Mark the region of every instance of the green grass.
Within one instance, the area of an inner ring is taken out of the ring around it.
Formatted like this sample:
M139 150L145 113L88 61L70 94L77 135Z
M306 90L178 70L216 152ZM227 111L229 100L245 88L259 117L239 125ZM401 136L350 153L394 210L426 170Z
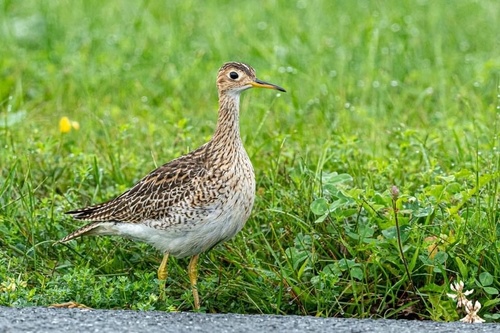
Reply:
M1 43L0 74L0 305L24 306L76 301L95 308L191 310L193 306L186 269L187 259L170 261L166 300L159 301L156 271L162 255L149 246L117 238L87 238L54 247L52 243L82 225L62 212L117 196L152 169L208 141L216 124L217 96L214 77L221 64L232 59L247 62L256 68L259 78L285 87L288 92L279 96L271 91L246 91L242 100L241 127L245 145L256 170L258 196L252 215L241 234L201 256L199 288L204 311L357 317L418 318L449 321L461 318L448 296L450 281L463 280L483 306L480 315L490 320L498 320L500 280L499 174L500 120L500 3L496 0L470 1L268 1L260 3L249 1L0 1ZM63 115L80 124L80 129L62 135L57 124ZM398 234L402 244L406 265L400 255ZM396 185L399 195L390 191Z

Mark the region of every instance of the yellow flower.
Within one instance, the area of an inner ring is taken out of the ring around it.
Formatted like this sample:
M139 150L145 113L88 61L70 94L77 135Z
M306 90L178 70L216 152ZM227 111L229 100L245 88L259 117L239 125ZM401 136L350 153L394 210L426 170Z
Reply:
M78 122L76 121L71 121L71 125L73 129L78 130L80 129L80 126Z
M59 128L61 133L66 133L70 132L71 128L71 123L68 117L62 117L59 122Z
M65 116L61 118L59 122L59 129L61 133L66 133L70 132L72 128L76 130L79 130L80 126L78 122L74 121L72 121L67 117Z

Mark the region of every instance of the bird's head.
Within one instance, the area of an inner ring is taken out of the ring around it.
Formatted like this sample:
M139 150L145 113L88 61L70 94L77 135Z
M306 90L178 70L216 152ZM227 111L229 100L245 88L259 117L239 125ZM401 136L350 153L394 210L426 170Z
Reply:
M237 62L230 62L224 64L219 70L217 78L217 86L220 93L232 94L233 93L239 94L240 92L253 87L258 88L262 88L273 89L285 92L285 89L273 84L262 81L256 78L255 71L253 68L245 64Z

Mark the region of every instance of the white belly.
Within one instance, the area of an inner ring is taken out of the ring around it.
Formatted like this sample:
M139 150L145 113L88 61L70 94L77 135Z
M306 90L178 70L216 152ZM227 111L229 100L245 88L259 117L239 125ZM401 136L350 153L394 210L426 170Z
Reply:
M176 257L180 258L200 253L208 250L219 243L227 240L231 238L241 230L248 219L253 205L255 188L251 186L251 190L247 193L237 192L223 203L219 203L218 207L211 212L209 216L188 226L183 225L173 226L163 229L152 227L148 225L156 225L155 221L144 221L141 223L126 223L104 222L97 229L95 234L106 235L117 235L135 240L146 242L164 253L167 252Z

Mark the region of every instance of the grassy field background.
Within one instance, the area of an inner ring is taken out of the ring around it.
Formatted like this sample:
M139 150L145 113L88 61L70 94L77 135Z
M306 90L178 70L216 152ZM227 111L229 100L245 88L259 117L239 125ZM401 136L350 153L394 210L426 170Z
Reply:
M87 238L54 247L53 243L81 225L62 212L117 196L152 169L208 141L216 124L217 96L214 77L224 61L243 61L255 67L259 78L285 87L287 93L248 90L242 98L241 132L256 172L258 197L250 221L234 239L201 256L199 288L203 311L358 317L413 318L452 321L464 316L448 296L450 282L461 280L483 306L479 315L491 321L498 320L500 282L499 171L500 87L500 3L496 0L468 1L251 1L5 1L0 1L0 113L0 305L25 306L75 301L97 308L157 310L191 310L193 306L186 269L187 259L170 261L166 300L159 300L156 273L162 255L149 246L118 238ZM79 123L79 129L61 134L58 123L63 116ZM401 258L398 236L405 259Z

